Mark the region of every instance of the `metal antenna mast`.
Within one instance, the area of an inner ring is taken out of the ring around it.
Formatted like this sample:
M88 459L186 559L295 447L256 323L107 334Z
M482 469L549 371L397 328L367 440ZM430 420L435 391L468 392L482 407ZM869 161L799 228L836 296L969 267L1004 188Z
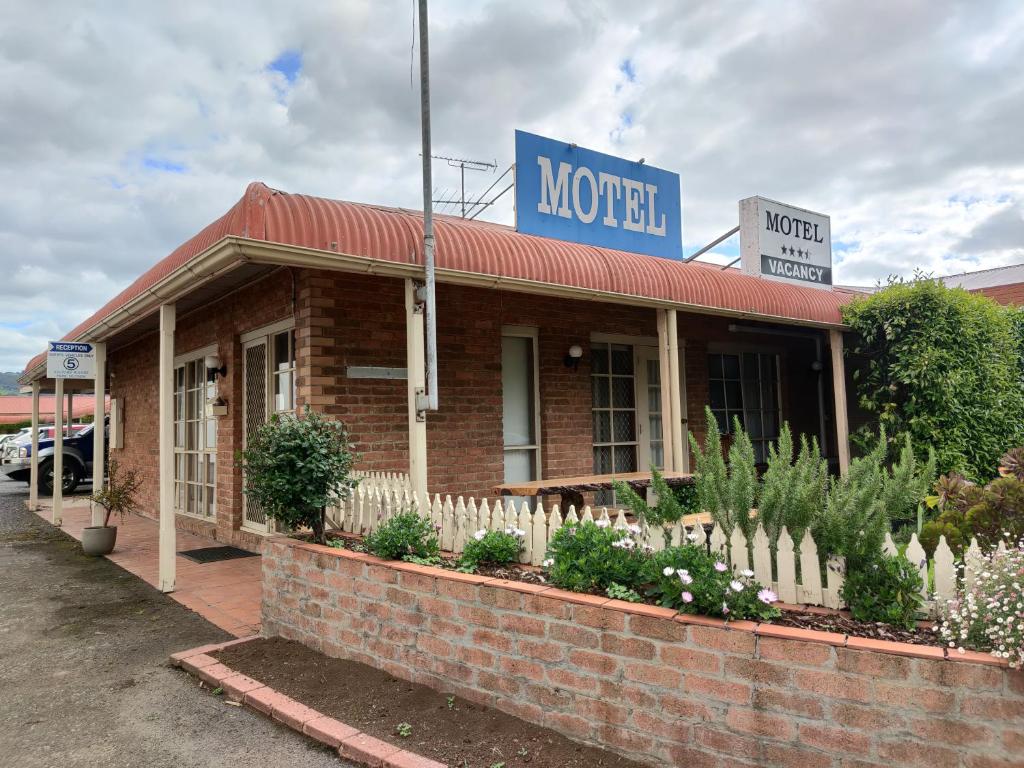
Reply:
M422 173L425 283L424 293L426 337L425 352L426 374L426 393L422 400L423 410L437 411L438 405L435 283L434 242L432 210L431 132L430 117L429 68L428 25L427 0L419 0L418 7L420 58L421 120L423 168Z
M433 159L446 160L449 166L460 169L461 187L460 201L462 218L466 218L467 214L467 204L465 184L465 172L467 169L475 171L495 171L498 163L494 162L481 161L462 158L456 158L436 155L432 155ZM450 204L453 200L436 199L431 202Z

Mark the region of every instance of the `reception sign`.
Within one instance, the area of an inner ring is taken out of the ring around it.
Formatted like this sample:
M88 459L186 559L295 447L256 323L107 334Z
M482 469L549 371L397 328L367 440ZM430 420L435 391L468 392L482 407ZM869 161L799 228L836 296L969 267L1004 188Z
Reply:
M608 155L521 131L515 131L516 177L515 200L517 230L524 233L674 259L682 259L680 180L677 174L634 161Z
M744 272L768 279L827 289L832 286L832 260L829 217L760 197L751 197L739 202L741 263Z
M83 343L61 342L50 341L47 356L47 378L56 379L91 379L95 377L95 350L91 344Z

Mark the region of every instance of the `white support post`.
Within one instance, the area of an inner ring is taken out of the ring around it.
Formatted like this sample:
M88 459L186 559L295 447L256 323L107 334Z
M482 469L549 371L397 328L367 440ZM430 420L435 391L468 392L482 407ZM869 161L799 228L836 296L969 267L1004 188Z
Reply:
M95 361L93 432L93 466L92 489L93 495L103 489L105 469L105 408L106 392L105 388L106 350L105 343L94 343ZM92 526L102 525L104 521L104 509L93 501L92 506Z
M671 309L666 311L666 316L668 335L668 350L670 379L670 392L673 418L671 435L673 463L672 469L676 471L683 471L684 459L683 429L681 407L681 387L680 380L678 328L676 310Z
M74 422L73 415L73 409L74 397L73 392L69 391L66 396L67 397L67 401L66 430L65 435L69 438L73 437L74 433L73 426Z
M52 511L51 520L54 526L62 525L63 488L64 398L64 383L62 379L55 379L54 411L54 450L52 460Z
M174 348L176 313L174 303L160 306L159 316L159 465L159 587L162 592L171 592L175 590L176 570L176 533L174 501L174 423L173 394Z
M32 404L30 474L29 507L33 512L38 511L38 488L39 472L38 468L39 434L40 381L33 381L32 386Z
M424 345L424 321L423 304L416 301L415 283L410 279L405 279L406 330L407 340L407 377L409 444L409 476L411 485L418 498L427 498L427 457L426 412L418 410L417 404L420 395L425 392Z
M675 467L672 433L674 414L672 403L670 361L667 310L657 309L657 318L661 404L662 439L663 451L663 469L672 471Z
M849 434L845 374L843 355L843 339L842 332L838 330L830 330L830 341L834 398L835 425L840 473L845 475L848 470L850 461Z

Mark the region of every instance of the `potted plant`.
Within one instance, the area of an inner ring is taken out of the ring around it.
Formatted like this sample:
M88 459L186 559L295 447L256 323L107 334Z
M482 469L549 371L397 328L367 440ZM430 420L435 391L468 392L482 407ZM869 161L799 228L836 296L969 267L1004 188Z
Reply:
M85 554L93 556L106 555L113 551L116 541L117 527L109 524L112 513L117 513L123 519L125 515L134 511L138 508L137 495L141 483L136 471L131 469L123 471L116 460L111 460L108 469L108 480L106 486L94 492L90 498L92 502L102 507L105 511L103 524L99 526L90 526L83 529L82 540L82 547Z

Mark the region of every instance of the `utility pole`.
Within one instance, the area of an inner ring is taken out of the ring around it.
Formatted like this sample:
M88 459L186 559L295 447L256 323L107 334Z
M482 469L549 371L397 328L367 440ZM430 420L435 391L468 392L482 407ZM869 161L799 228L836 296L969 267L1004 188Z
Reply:
M420 54L421 113L422 154L423 166L422 176L423 196L424 252L425 280L422 297L425 306L426 344L425 354L426 372L426 392L419 404L423 410L437 411L438 407L436 322L434 242L432 211L431 129L430 120L428 20L427 0L419 0L418 7Z

